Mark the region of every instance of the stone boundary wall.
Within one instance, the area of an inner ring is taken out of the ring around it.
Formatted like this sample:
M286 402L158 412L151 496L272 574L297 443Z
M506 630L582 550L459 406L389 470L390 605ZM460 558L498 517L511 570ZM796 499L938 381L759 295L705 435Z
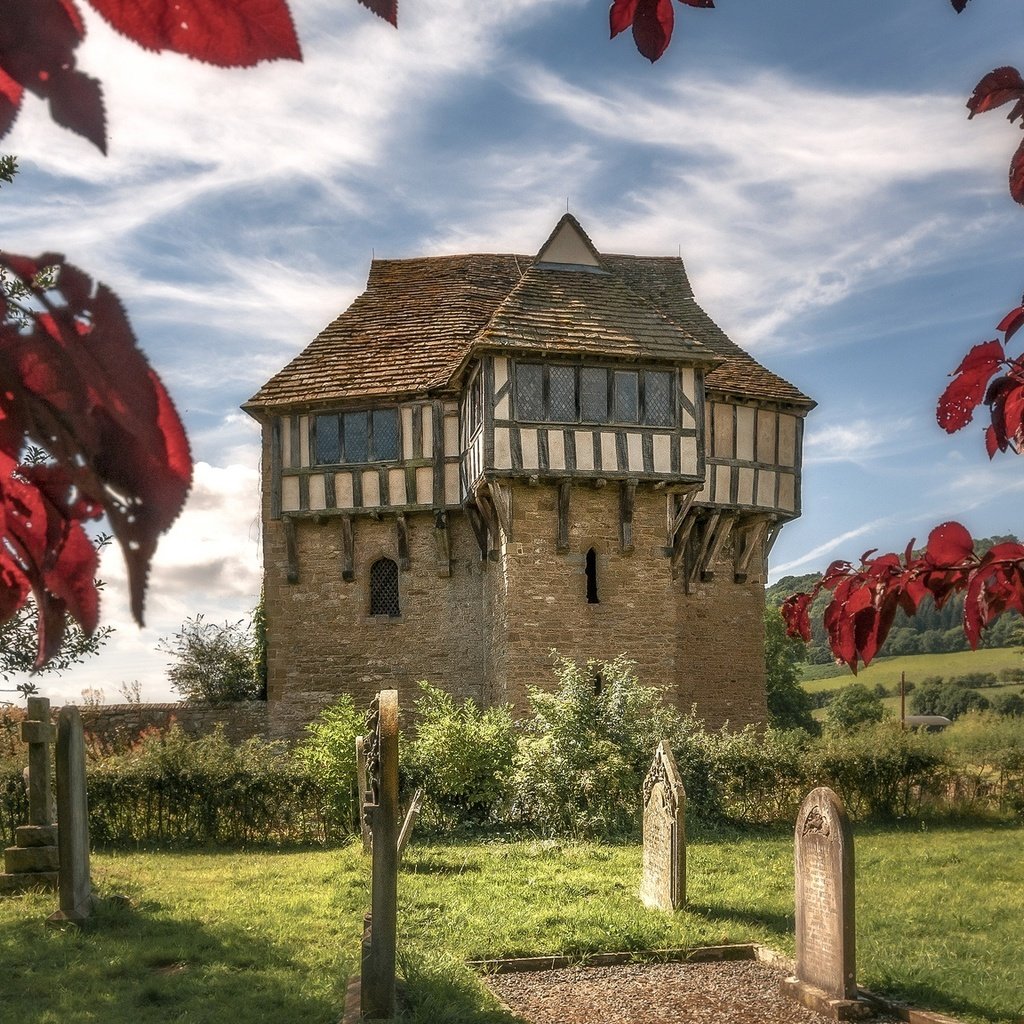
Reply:
M107 704L96 706L78 706L85 731L103 738L136 738L146 729L152 727L163 729L175 722L191 737L211 733L217 725L223 724L226 737L233 742L240 742L253 737L265 738L267 733L267 704L261 700L217 705L183 703L179 702Z

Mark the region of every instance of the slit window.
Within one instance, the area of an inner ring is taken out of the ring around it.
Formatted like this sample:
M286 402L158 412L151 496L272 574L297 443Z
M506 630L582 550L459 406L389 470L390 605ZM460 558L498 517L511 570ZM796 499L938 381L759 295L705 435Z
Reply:
M400 614L399 589L399 572L397 563L389 558L381 558L373 563L370 570L370 616L384 615L397 618Z
M594 548L590 548L587 552L585 562L586 588L587 601L590 605L599 603L597 584L597 556Z

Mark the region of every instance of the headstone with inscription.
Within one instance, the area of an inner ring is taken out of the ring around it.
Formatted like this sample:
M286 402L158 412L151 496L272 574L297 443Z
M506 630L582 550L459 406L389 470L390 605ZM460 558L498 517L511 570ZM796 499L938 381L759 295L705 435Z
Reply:
M55 737L55 731L50 721L50 701L42 697L28 697L26 718L20 725L20 739L28 745L28 766L25 774L28 797L28 823L16 828L15 845L4 850L4 871L0 876L0 894L16 894L32 888L56 889L57 884L58 860L57 831L54 825L54 812L50 776L50 749Z
M91 883L85 749L82 722L77 706L65 706L59 713L57 728L56 762L59 869L59 910L48 918L48 923L80 923L91 915L93 904Z
M643 782L643 842L640 896L645 906L674 912L684 906L686 898L685 788L669 744L663 741L658 745L649 771Z
M395 982L397 914L397 878L399 861L398 784L398 692L392 689L380 691L372 703L368 719L369 730L363 744L366 761L367 799L362 811L371 832L372 857L371 880L371 911L367 918L364 934L360 983L360 1012L364 1019L389 1019L394 1016L396 1003Z
M853 1019L867 1015L871 1012L867 1004L858 1002L855 965L855 917L854 854L852 829L844 807L837 795L826 787L818 787L806 797L798 811L795 837L796 974L783 982L783 989L806 1006L840 1020Z

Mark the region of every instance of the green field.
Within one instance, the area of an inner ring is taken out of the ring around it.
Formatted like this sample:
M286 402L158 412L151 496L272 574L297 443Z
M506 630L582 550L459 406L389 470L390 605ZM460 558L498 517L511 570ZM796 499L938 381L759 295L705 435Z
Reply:
M836 688L854 682L862 682L870 688L880 683L891 689L899 684L901 672L905 672L908 680L918 682L929 676L951 677L970 673L991 672L997 675L1003 668L1024 668L1024 647L996 648L953 653L913 655L876 659L866 668L861 668L855 677L846 666L826 665L801 665L802 684L811 692ZM1016 692L1012 689L1001 688L999 692Z
M356 969L363 913L368 903L368 861L355 845L328 851L103 853L93 857L99 895L126 894L129 905L106 900L84 932L51 930L42 921L54 906L54 896L39 895L0 901L0 961L3 965L3 1019L28 1024L334 1024L340 1016L347 976ZM644 909L636 897L641 849L636 844L606 845L545 841L415 845L408 849L400 882L399 958L412 1008L404 1020L424 1024L512 1024L462 962L468 957L621 950L756 941L793 954L792 838L790 832L706 834L694 827L688 850L688 908L674 915ZM976 1022L1016 1023L1024 1012L1024 971L1019 954L1019 926L1024 914L1020 853L1024 835L1022 827L927 828L915 823L900 827L856 829L858 977L862 985Z

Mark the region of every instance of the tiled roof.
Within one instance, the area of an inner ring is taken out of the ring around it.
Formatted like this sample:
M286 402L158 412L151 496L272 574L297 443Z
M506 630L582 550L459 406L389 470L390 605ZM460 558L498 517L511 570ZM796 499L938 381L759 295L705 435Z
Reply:
M398 260L373 260L366 290L246 403L245 408L299 407L364 398L419 394L446 387L474 349L482 347L529 351L580 353L638 359L671 359L707 365L717 358L719 364L709 368L706 386L750 397L808 406L814 403L789 383L767 370L728 338L696 303L680 259L598 254L605 272L591 267L574 269L554 264L535 263L535 257L480 254Z

